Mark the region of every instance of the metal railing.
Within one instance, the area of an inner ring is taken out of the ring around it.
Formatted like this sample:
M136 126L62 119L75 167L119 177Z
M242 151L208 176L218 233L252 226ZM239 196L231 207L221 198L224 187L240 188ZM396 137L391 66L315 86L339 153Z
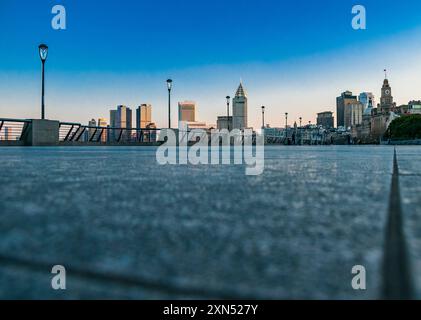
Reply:
M5 141L10 142L23 141L24 137L28 132L29 126L31 124L31 120L20 119L16 119L0 118L0 141L4 142Z
M161 129L151 128L142 129L130 128L121 128L107 127L83 125L78 123L61 122L59 128L59 141L63 143L85 143L108 144L125 144L148 143L156 143L158 139L158 135Z

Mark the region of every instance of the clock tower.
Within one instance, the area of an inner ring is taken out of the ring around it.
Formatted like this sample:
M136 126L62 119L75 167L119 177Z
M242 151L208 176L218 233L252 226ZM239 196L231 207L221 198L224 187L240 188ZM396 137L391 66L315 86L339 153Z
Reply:
M392 90L389 84L389 82L386 74L383 84L381 92L380 107L380 111L383 113L388 113L394 109L395 108L395 104L393 101Z

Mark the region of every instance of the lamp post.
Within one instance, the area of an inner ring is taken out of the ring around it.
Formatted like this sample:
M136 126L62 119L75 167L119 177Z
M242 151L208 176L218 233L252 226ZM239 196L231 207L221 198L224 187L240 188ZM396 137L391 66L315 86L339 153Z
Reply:
M300 129L302 126L302 117L300 117L299 119L300 125Z
M228 131L230 131L230 119L229 121L230 113L229 111L230 107L230 101L231 97L230 96L226 96L227 112L227 123Z
M168 128L171 129L171 95L172 83L173 83L172 79L168 79L167 81L168 95Z
M265 106L263 106L261 107L262 111L262 129L266 128L265 127L265 117L264 119L265 113Z
M48 46L44 44L40 44L42 45L39 45L39 53L42 64L42 92L41 111L41 119L44 120L45 118L45 103L44 99L45 91L45 64L48 54Z

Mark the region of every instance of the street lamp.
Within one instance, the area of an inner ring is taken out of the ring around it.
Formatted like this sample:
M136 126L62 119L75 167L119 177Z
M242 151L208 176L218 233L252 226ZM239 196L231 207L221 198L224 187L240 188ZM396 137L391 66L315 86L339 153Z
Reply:
M168 95L168 127L170 130L171 126L171 95L172 83L173 83L172 79L168 79L167 81Z
M265 111L265 106L263 106L261 107L262 111L262 129L266 128L265 127L265 117L264 119Z
M226 96L227 112L227 123L228 131L230 131L230 119L229 121L230 113L229 111L230 107L230 101L231 97L230 96Z
M45 120L45 104L44 100L45 88L45 62L47 58L48 54L48 46L44 44L40 44L42 45L39 45L39 52L40 58L42 62L42 89L41 114L41 119Z
M300 117L299 119L300 125L300 129L302 126L302 117Z

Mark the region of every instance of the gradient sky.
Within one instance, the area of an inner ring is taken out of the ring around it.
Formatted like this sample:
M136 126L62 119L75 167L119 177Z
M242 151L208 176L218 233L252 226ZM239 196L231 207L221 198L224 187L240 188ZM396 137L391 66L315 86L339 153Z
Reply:
M46 110L48 118L85 123L92 118L109 117L109 110L121 103L133 108L142 103L152 103L154 120L160 127L165 125L167 112L165 80L170 77L174 80L173 101L174 125L176 120L176 101L193 100L198 103L197 120L216 123L216 116L225 114L225 95L234 95L241 77L249 96L249 125L260 127L260 105L266 105L267 122L274 126L281 126L284 112L289 112L292 121L301 116L307 121L315 121L316 113L328 110L335 111L335 99L342 91L350 90L357 94L363 91L372 91L378 99L383 78L383 69L387 67L395 99L399 105L421 97L421 0L365 0L359 1L339 0L214 0L210 1L188 0L159 1L99 0L0 0L0 117L27 118L40 117L40 64L37 48L39 43L47 43L50 48L46 69ZM354 31L351 26L351 9L354 4L363 4L367 10L367 30ZM67 11L67 31L57 31L51 28L51 8L56 4L64 5Z

